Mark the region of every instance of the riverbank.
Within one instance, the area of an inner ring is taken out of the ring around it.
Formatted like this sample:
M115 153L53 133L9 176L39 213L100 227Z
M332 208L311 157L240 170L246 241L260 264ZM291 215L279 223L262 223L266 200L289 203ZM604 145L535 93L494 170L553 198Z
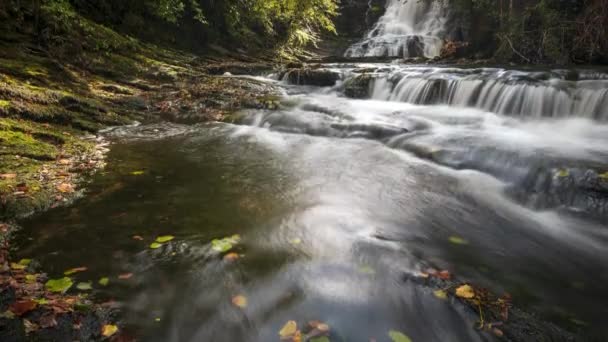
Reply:
M15 220L56 207L68 205L86 193L86 182L90 175L103 169L107 143L96 134L101 129L112 126L163 121L195 123L216 120L229 120L231 114L242 107L261 108L275 105L276 91L270 87L252 79L221 77L225 72L248 73L272 68L270 60L252 59L239 60L237 56L203 57L133 41L129 42L130 48L123 52L114 51L97 55L74 55L61 59L40 49L31 36L4 33L0 37L0 196L0 256L0 286L3 290L0 299L0 334L3 340L30 340L75 339L87 340L100 338L101 326L107 323L112 311L82 298L85 291L70 296L48 290L48 279L40 269L10 258L10 242ZM84 314L77 313L80 305L88 308Z

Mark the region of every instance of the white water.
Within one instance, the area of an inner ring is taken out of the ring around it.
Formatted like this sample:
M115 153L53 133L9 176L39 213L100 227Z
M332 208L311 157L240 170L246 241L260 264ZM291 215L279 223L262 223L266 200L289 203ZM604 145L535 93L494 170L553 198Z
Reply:
M441 38L444 28L447 9L437 2L431 4L417 0L388 0L385 14L363 40L353 45L346 51L345 56L350 57L418 57L421 51L425 57L434 57L439 55L443 43Z
M376 100L422 104L442 104L460 107L472 107L499 114L515 116L564 118L571 117L583 117L603 121L608 120L608 80L605 74L586 71L567 72L562 70L542 71L524 71L493 68L468 69L460 68L422 67L410 67L393 66L363 75L355 71L350 77L372 77L369 86L369 97Z

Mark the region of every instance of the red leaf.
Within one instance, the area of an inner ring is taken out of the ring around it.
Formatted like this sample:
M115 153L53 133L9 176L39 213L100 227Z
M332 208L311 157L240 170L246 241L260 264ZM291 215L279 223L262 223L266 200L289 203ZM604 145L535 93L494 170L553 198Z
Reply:
M15 315L20 316L21 316L35 309L37 305L37 303L31 300L26 300L24 301L19 301L14 303L10 305L10 311L14 313Z

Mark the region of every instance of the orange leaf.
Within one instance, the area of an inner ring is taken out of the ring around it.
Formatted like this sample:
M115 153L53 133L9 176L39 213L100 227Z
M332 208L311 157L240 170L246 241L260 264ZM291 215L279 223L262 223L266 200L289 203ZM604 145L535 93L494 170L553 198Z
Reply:
M473 288L469 285L462 285L456 289L456 296L466 299L470 299L475 297L475 293Z
M240 308L246 308L248 303L248 301L246 297L242 295L237 295L232 298L232 304Z
M238 259L239 259L239 254L232 252L227 254L226 254L223 259L226 261L230 262L235 261Z
M10 311L16 315L21 316L30 311L31 311L36 308L37 304L37 303L31 300L26 300L24 301L19 301L14 303L10 305Z
M62 183L57 186L57 190L63 193L70 193L74 192L74 189L72 185L68 183Z
M118 279L125 280L127 280L133 277L133 273L124 273L126 274L122 274L118 276Z
M446 280L449 280L451 277L451 275L449 271L445 270L441 271L436 275L441 279Z

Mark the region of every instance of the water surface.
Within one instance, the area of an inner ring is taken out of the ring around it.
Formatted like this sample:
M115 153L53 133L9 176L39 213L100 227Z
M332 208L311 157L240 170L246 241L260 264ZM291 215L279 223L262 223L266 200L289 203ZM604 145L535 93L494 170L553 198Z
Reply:
M331 341L388 341L388 330L400 330L416 341L482 341L494 339L473 329L476 316L460 304L436 299L432 289L403 279L429 267L449 270L459 278L498 293L510 292L516 304L568 329L580 329L595 336L608 336L605 325L608 276L608 235L603 173L608 171L608 126L583 114L571 117L513 117L469 106L440 103L409 103L387 98L356 100L343 97L339 89L285 86L284 108L277 111L245 111L237 124L211 124L187 127L166 124L116 129L106 134L113 142L106 169L92 179L87 196L72 205L25 220L15 246L20 256L37 258L52 277L60 277L66 269L84 265L90 269L75 276L80 281L111 277L110 286L96 288L95 296L121 302L126 328L146 341L275 341L284 322L320 320L331 325ZM211 248L211 240L235 234L243 238L234 250L243 256L236 262L227 262ZM156 236L170 234L177 238L158 250L147 248ZM243 310L230 303L234 295L245 295L250 303ZM450 236L466 240L465 245L451 243ZM118 280L118 274L133 273L132 279ZM132 239L133 235L143 236L144 242ZM588 184L598 188L585 193Z

